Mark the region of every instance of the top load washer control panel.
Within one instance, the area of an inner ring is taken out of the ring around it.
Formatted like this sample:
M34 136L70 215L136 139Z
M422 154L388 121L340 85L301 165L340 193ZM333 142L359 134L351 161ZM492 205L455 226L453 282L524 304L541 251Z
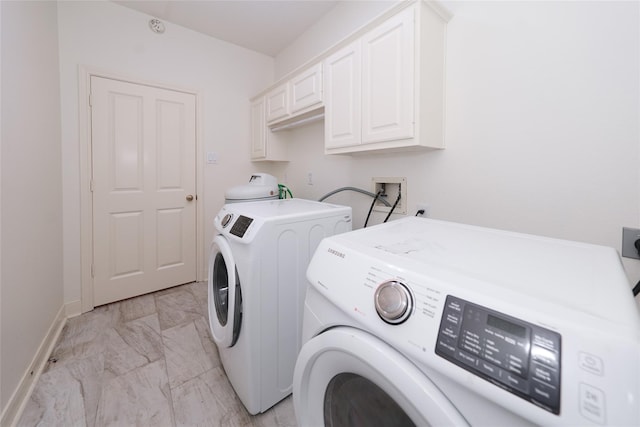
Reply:
M555 414L560 412L561 337L558 333L452 296L447 295L435 349L436 354L524 399L529 401Z

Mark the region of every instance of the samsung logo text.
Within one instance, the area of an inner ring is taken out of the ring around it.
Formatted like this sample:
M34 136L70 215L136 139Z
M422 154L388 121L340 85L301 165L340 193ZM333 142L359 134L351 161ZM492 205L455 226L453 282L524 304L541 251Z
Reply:
M336 250L329 248L326 250L331 254L335 255L341 258L345 258L345 254Z

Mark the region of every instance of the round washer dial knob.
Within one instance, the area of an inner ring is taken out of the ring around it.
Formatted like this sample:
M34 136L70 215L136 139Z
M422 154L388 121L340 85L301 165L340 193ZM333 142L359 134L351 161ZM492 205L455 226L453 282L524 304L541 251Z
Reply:
M222 227L225 228L229 223L233 217L234 216L230 213L228 213L222 218L221 223Z
M400 282L392 280L384 282L378 286L374 296L375 302L375 307L378 314L385 322L392 324L398 324L407 320L411 313L413 306L413 300L410 292L406 285Z

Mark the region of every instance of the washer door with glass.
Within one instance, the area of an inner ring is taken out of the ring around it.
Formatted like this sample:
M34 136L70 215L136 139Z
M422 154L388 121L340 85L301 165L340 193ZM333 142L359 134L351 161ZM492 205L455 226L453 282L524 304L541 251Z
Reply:
M240 283L235 262L229 244L223 236L217 234L211 245L209 263L208 292L208 300L209 322L212 335L216 345L224 347L232 347L237 340L240 332L242 317L242 299Z
M469 424L442 392L416 366L387 344L365 332L350 327L336 327L313 338L303 346L296 363L293 385L293 398L298 425L309 426L345 427L350 426L382 426L386 427L405 426L449 425L464 426Z

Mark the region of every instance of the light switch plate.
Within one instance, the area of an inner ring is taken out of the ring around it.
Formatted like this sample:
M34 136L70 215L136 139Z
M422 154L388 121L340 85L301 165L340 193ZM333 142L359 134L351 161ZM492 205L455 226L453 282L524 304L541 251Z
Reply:
M217 152L207 152L207 163L210 164L217 164L218 162L218 156Z

